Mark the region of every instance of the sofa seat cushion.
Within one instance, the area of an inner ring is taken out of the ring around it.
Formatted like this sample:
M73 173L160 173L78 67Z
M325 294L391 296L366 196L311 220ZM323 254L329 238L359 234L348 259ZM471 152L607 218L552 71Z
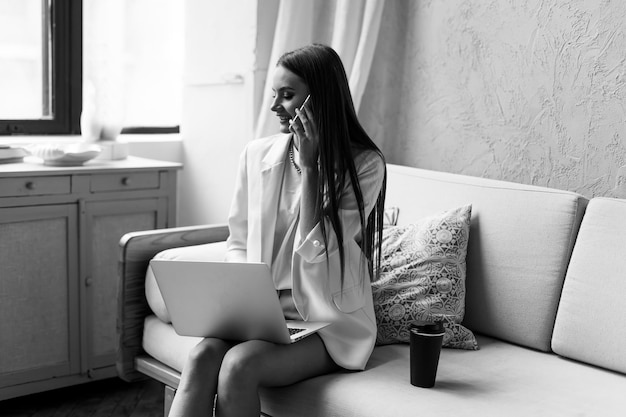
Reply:
M566 277L558 310L552 342L553 350L560 355L617 371L626 373L625 351L626 347L626 327L623 322L626 315L626 214L626 199L595 198L590 201L578 235Z
M271 416L344 416L364 417L436 415L514 416L619 416L626 407L626 379L622 375L562 358L556 355L533 350L483 336L476 335L481 348L477 351L442 349L435 388L425 389L412 386L409 382L409 347L405 344L377 346L364 372L342 372L310 379L289 387L264 389L262 393L262 411ZM144 334L144 347L147 352L170 367L180 371L189 351L200 339L177 336L171 326L152 316L147 319Z
M145 351L151 356L159 361L180 372L183 368L189 352L203 338L197 337L181 336L176 333L173 327L170 323L165 323L159 319L156 315L150 315L145 318L142 345Z

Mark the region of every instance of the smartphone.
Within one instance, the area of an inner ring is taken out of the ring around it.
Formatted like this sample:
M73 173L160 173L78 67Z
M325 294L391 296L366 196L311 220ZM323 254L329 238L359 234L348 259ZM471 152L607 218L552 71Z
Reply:
M301 111L303 111L305 105L306 105L310 98L310 93L306 98L302 105L299 109ZM297 113L296 115L292 120L291 124L295 123L299 116Z

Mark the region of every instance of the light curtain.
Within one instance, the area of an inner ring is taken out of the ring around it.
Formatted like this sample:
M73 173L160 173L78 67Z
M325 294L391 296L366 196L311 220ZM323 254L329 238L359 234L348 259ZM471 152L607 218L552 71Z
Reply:
M281 0L277 9L276 27L273 36L272 48L268 57L260 57L257 61L268 68L267 75L263 88L263 101L256 122L256 137L261 137L277 133L279 128L275 116L270 109L272 97L272 82L273 70L278 59L283 53L314 42L325 43L334 48L340 56L346 69L355 106L358 112L369 75L379 32L385 0L317 0L313 1Z
M114 139L123 127L168 127L180 125L182 102L183 37L184 3L178 0L89 0L83 3L83 134L92 139Z
M93 1L85 2L83 10L83 98L81 121L82 136L87 140L114 139L119 134L124 124L125 114L127 81L124 67L126 46L126 8L123 0Z

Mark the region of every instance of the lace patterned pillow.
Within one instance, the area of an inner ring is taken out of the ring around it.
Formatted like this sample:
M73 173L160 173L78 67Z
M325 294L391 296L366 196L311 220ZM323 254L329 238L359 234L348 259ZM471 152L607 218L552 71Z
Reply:
M471 215L471 204L428 217L410 225L386 227L383 232L381 273L379 278L372 283L375 311L378 325L377 344L381 345L409 341L409 329L412 322L419 321L443 321L445 330L443 346L447 347L474 350L479 348L473 332L461 325L464 316L465 300L466 259Z

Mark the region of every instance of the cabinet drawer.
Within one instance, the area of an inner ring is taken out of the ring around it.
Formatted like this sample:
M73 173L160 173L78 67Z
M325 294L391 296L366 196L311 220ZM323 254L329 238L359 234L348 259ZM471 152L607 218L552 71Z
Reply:
M71 190L71 180L70 176L47 176L43 177L28 177L6 178L0 178L0 197L10 197L33 196L44 195L69 194Z
M145 189L154 189L159 188L159 173L155 171L151 172L119 173L114 174L96 175L91 178L90 190L93 192L112 191L134 190Z

